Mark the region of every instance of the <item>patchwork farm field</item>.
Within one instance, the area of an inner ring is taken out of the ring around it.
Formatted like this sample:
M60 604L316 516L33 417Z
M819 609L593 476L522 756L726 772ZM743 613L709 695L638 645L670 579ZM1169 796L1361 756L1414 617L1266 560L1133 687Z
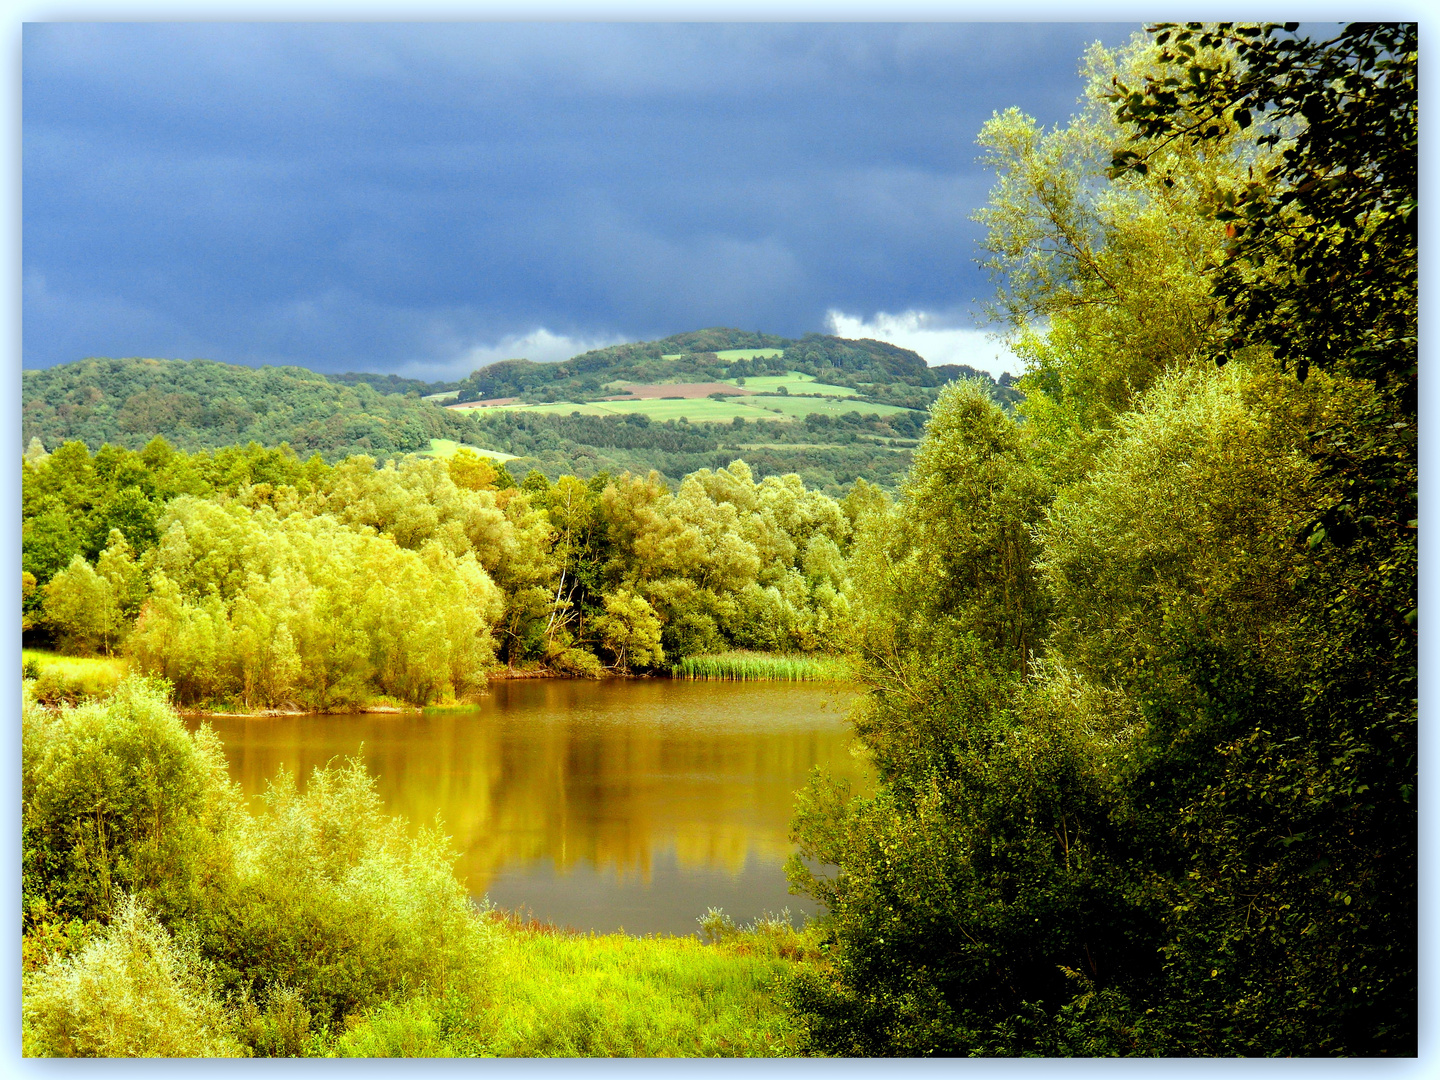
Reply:
M528 403L506 399L450 405L451 409L511 410L554 415L623 415L642 414L659 421L685 418L693 422L729 422L735 419L796 419L813 414L837 416L853 411L884 416L909 411L900 407L852 400L859 395L855 389L818 382L814 377L797 371L781 376L762 376L743 380L735 379L703 383L670 383L624 384L630 396L589 402ZM709 394L733 392L741 396L716 399ZM768 350L731 350L737 353L764 353Z
M852 412L885 416L910 411L896 406L821 397L751 397L720 399L704 398L655 398L581 403L565 402L487 406L488 411L520 411L556 415L620 415L643 414L660 421L684 417L693 422L728 422L737 417L749 419L795 419L816 413L837 416Z
M745 379L742 387L740 379L723 380L727 384L753 393L774 394L784 388L788 394L820 395L830 397L855 397L860 393L852 387L839 386L818 382L813 376L798 372L791 372L782 376L756 376Z

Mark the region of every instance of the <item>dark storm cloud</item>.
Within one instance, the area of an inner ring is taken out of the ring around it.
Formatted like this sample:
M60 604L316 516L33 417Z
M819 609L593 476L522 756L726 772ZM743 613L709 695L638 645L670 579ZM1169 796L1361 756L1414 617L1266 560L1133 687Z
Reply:
M991 183L975 162L974 136L992 111L1015 105L1052 124L1075 110L1078 59L1089 41L1123 42L1132 26L965 25L682 25L30 24L24 34L24 337L27 368L96 355L206 356L236 362L293 362L329 369L463 366L475 351L538 329L589 341L650 336L724 323L791 335L825 328L826 312L961 311L989 288L974 265L976 228L968 219Z

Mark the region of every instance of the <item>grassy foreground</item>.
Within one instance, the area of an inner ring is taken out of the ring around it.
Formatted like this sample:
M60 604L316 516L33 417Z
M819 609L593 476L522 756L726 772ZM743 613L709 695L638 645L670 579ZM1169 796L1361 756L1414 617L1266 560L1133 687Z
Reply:
M841 658L825 656L776 654L741 650L686 657L671 668L672 676L683 679L755 681L843 681L851 677L849 665Z
M118 657L86 657L65 655L44 650L22 649L22 664L26 677L35 679L34 695L37 700L50 704L71 703L86 699L103 697L111 693L128 671L127 661Z
M710 943L692 937L574 934L534 922L526 924L494 912L491 916L494 939L485 994L478 1001L416 997L387 1003L351 1021L342 1034L311 1036L304 1056L353 1057L793 1057L799 1050L798 1031L774 992L784 974L820 958L815 931L795 931L785 918L762 919L747 927L737 928L722 913L713 910L705 920Z
M692 937L563 934L544 927L507 925L498 942L492 978L493 994L483 1013L485 1052L499 1056L541 1057L560 1056L787 1056L796 1052L796 1032L772 991L779 976L813 951L806 938L779 920L734 933L711 945Z

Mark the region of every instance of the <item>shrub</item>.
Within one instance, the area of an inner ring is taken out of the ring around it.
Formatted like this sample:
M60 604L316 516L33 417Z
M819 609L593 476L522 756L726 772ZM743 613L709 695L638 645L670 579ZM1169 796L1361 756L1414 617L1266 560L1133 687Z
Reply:
M27 697L22 710L22 880L27 906L42 897L62 916L106 919L121 892L140 892L164 910L185 906L200 867L216 855L214 839L241 808L217 737L206 727L191 735L167 701L167 686L160 681L132 677L121 682L110 699L51 713Z
M417 997L400 1002L387 1002L363 1018L340 1038L335 1049L336 1056L374 1058L423 1058L479 1056L486 1050L473 1031L474 1015L468 998L444 999Z
M118 904L116 917L104 935L73 956L57 960L25 981L22 1009L22 1048L26 1056L151 1057L242 1056L243 1050L227 1031L224 1012L205 981L201 962L180 947L137 899L127 895Z
M473 989L482 981L491 949L491 932L453 872L447 839L431 828L409 838L404 821L383 816L373 780L358 761L314 770L304 793L298 791L293 776L282 771L268 790L266 812L245 823L233 874L217 880L191 924L207 955L213 957L225 986L241 997L275 993L266 988L288 986L300 992L319 1020L330 1024L391 998L425 988L440 995Z
M252 999L245 998L238 1007L235 1025L239 1040L251 1050L254 1056L275 1057L305 1057L312 1043L311 1032L312 1013L305 1005L301 993L292 987L281 985L271 988L265 1008L261 1010Z

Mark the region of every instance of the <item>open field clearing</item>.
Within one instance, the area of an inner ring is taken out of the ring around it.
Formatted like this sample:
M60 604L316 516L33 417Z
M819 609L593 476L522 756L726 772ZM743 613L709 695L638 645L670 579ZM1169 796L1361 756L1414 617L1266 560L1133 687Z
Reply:
M628 399L654 399L680 397L690 399L698 399L705 398L714 393L724 393L740 395L747 395L756 392L747 388L739 388L732 382L708 382L704 383L660 383L642 384L626 383L615 390L616 394L624 395L628 392Z
M683 416L693 421L730 422L736 415L755 419L757 412L739 405L740 398L718 401L707 398L680 400L644 399L580 403L560 402L537 404L520 403L494 407L496 411L524 411L543 414L566 416L573 414L586 415L619 415L644 414L655 420L676 419Z
M771 397L767 396L743 399L745 405L754 410L762 410L776 416L799 418L815 413L838 417L853 412L863 415L873 415L887 416L915 411L891 405L826 397L814 398L794 396L788 397Z
M693 422L730 422L736 417L751 419L794 419L814 413L837 416L852 412L885 416L911 411L895 406L835 398L815 397L749 396L718 400L706 397L684 399L638 398L581 403L567 402L497 405L490 408L560 415L620 415L643 414L660 421L684 417Z
M446 409L465 410L481 408L499 407L511 404L519 400L516 396L489 399L484 401L469 402L446 405Z
M122 677L127 669L127 663L123 658L97 656L91 657L67 655L50 651L22 648L22 664L28 664L33 661L42 672L53 668L68 678L83 678L116 682Z
M777 348L758 348L756 349L736 349L719 351L715 355L723 361L730 362L743 359L748 360L758 358L769 358L783 356L783 349Z
M782 387L790 394L816 394L832 397L856 397L859 392L852 387L838 386L818 382L813 376L798 372L791 372L782 376L758 376L746 378L742 389L755 393L778 393ZM737 378L723 381L730 386L740 386Z
M462 444L454 440L431 438L431 448L427 451L419 451L420 456L448 458L455 454ZM486 457L500 463L515 459L516 455L473 446L466 446L479 456Z
M453 400L458 396L459 390L454 390L445 392L423 396L422 400L437 402L445 402Z
M26 677L36 679L34 691L36 700L49 704L72 703L88 698L99 698L111 693L128 671L128 661L119 657L94 657L72 656L44 650L22 649L22 666Z
M740 349L722 350L714 353L720 360L728 362L743 359L747 360L762 357L769 358L783 355L783 349L777 348L761 348L759 349ZM663 354L661 360L680 360L685 354L681 353Z

